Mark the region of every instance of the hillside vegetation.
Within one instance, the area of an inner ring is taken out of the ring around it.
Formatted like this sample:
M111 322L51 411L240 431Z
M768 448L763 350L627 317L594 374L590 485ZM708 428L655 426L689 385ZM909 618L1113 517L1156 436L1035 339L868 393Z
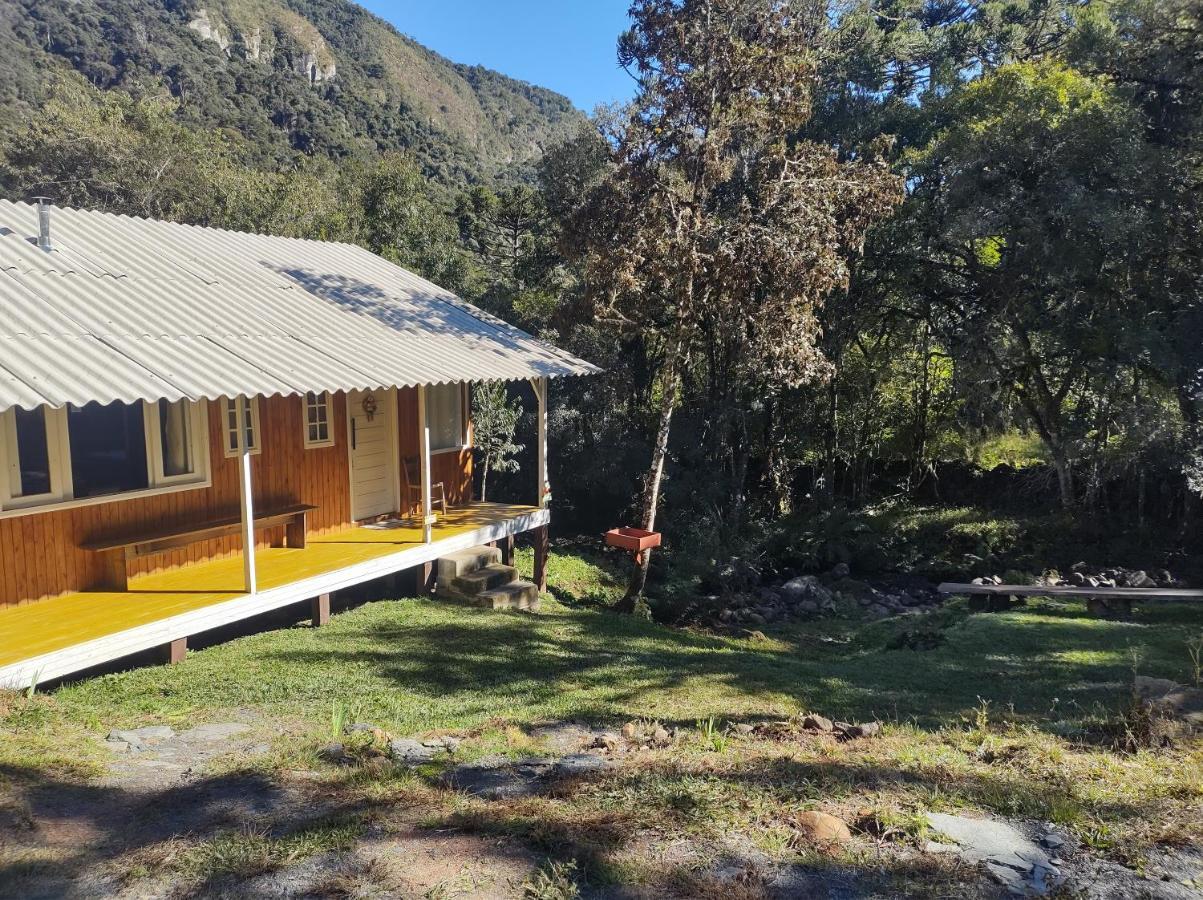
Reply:
M98 88L125 90L136 96L165 91L179 99L179 117L184 123L239 132L255 147L262 164L284 162L298 154L338 157L410 150L426 175L452 185L523 174L549 145L569 135L584 119L565 97L485 69L456 64L430 51L364 9L342 0L89 0L70 3L17 0L0 8L0 107L17 120L37 113L51 92L47 70L73 69Z

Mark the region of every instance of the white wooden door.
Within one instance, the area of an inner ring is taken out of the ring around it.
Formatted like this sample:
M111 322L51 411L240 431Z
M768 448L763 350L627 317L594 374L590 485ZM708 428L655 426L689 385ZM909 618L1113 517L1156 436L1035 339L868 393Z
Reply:
M395 391L382 391L349 392L347 410L350 469L351 513L355 521L393 513L398 509L397 490L399 466L395 420L396 398Z

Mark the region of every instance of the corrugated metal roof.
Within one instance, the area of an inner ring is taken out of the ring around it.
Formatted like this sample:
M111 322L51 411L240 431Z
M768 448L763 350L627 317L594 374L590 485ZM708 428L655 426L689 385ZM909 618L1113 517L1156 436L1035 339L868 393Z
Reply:
M0 409L101 402L276 394L591 374L601 370L466 303L449 292L361 248L352 245L243 233L57 207L51 212L52 251L37 247L37 209L32 205L0 200Z

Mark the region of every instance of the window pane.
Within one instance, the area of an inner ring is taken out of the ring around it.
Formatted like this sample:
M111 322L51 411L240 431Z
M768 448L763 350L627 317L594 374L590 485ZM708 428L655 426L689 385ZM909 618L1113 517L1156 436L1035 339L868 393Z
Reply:
M329 392L314 393L310 392L305 394L306 432L306 441L310 444L321 444L330 443L330 434L328 422Z
M252 450L256 449L256 444L257 438L254 427L254 410L253 401L249 399L244 402L244 421L245 433L244 438L247 449Z
M195 470L192 445L190 404L185 399L173 403L161 399L158 404L159 414L160 437L163 465L163 476L170 477L193 474Z
M149 487L142 404L128 405L118 402L107 406L91 403L83 407L70 407L68 413L68 427L74 494L78 499L142 489Z
M227 399L226 404L226 416L227 446L229 450L233 451L238 449L237 438L237 416L236 401L233 399Z
M431 436L431 450L441 450L459 447L462 442L462 423L461 390L458 384L433 386L427 389L427 397Z
M30 497L48 494L52 491L50 468L50 459L44 406L31 411L15 409L16 431L19 474L19 496Z
M238 450L237 418L237 401L229 397L226 401L227 425L227 449L232 452ZM250 450L258 449L256 443L257 438L254 428L254 399L248 398L245 402L245 410L244 414L246 447Z

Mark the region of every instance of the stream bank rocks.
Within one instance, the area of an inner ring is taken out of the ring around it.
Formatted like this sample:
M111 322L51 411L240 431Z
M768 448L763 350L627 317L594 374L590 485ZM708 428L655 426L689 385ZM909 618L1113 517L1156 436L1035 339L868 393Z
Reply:
M1165 569L1150 572L1119 567L1094 567L1081 562L1074 565L1066 576L1062 577L1055 575L1045 577L1039 582L1051 586L1152 588L1157 587L1165 588L1184 587L1184 583Z
M1018 579L1036 586L1060 587L1115 588L1180 588L1187 587L1186 583L1165 569L1148 571L1115 566L1099 567L1080 562L1075 564L1064 574L1054 571L1033 578L1026 576L1021 579L1017 574L1001 575L995 574L972 578L971 583L977 585L987 585L1016 584Z
M733 558L716 567L715 571L700 582L704 592L699 605L715 623L732 627L758 626L783 621L813 618L840 613L878 619L934 609L942 605L943 599L932 584L922 579L902 576L869 582L852 578L848 564L840 563L823 575L794 575L784 579L764 579L756 568L741 560Z

